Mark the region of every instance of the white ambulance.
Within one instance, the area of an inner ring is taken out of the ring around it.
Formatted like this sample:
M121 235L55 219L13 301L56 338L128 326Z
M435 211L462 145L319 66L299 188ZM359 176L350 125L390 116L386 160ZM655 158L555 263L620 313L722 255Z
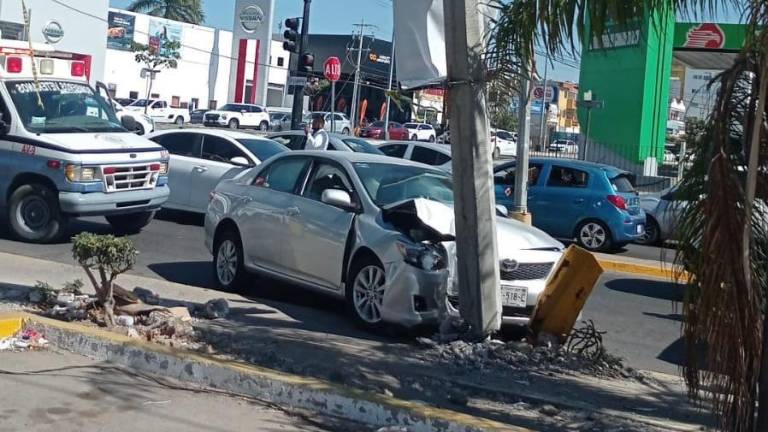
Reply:
M67 233L68 219L80 216L105 216L117 233L135 233L148 224L170 194L167 184L169 154L160 146L131 132L136 129L135 120L129 116L117 119L104 84L97 83L98 93L88 83L91 56L57 51L46 45L34 45L31 50L28 42L0 40L0 209L4 209L11 234L21 241L41 243L54 241Z

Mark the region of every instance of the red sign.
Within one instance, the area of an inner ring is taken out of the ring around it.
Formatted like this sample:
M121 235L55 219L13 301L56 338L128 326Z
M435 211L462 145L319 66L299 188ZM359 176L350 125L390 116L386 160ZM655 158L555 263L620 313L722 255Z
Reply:
M725 35L722 29L717 24L711 23L702 23L701 25L694 27L688 32L686 41L684 47L688 48L709 49L721 49L725 44Z
M324 63L324 76L330 81L334 82L340 80L341 70L341 63L338 57L328 57Z

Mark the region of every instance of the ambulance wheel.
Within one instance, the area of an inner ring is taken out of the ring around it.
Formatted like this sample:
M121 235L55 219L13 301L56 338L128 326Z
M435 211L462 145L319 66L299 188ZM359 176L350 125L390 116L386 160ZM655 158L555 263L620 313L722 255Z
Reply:
M54 241L61 237L67 228L68 218L60 211L57 192L46 185L33 183L18 187L12 194L9 201L9 220L12 233L19 240L35 243L46 243Z

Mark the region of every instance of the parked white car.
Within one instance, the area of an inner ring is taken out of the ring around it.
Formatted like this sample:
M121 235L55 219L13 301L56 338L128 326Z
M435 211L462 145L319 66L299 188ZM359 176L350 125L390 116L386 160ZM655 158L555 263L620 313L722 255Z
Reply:
M579 146L574 141L565 139L557 139L549 145L547 150L550 152L554 152L572 154L579 154Z
M154 132L155 128L155 122L149 115L134 111L130 111L116 101L112 100L117 118L122 121L122 118L127 116L133 118L136 124L135 133L141 135Z
M436 132L433 126L429 124L419 123L406 123L403 125L408 131L410 140L415 141L421 141L436 142Z
M491 134L491 142L493 145L493 155L494 159L498 159L501 156L516 156L517 152L517 141L514 134L505 130L492 129Z
M450 145L430 143L398 141L389 141L378 146L379 150L387 156L405 159L435 167L449 173L452 173L452 162L451 149Z
M325 112L317 111L305 115L301 125L303 130L307 125L311 126L312 117L323 116L325 124L324 125L324 129L329 132L333 132L340 133L344 135L349 135L352 129L350 120L344 113L334 112L333 130L332 131L331 116L331 112Z
M272 140L237 131L216 130L199 128L163 130L147 137L162 146L170 153L170 164L173 168L174 174L169 176L168 181L171 193L164 207L177 210L204 213L209 203L209 194L222 179L231 178L246 168L255 166L277 154L290 151L286 147Z
M207 126L212 126L229 127L230 129L249 128L257 128L262 131L268 131L271 122L268 110L263 106L252 104L238 104L233 103L225 105L218 109L207 112L204 117L204 124Z
M135 112L145 113L157 123L173 123L180 125L190 122L190 113L188 109L184 108L177 108L171 107L166 101L151 99L138 99L124 109Z

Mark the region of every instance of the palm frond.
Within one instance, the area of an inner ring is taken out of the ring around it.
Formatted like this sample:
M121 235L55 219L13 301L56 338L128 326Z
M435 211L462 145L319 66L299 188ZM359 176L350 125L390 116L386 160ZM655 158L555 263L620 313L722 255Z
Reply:
M136 12L140 12L173 20L195 24L201 24L205 17L201 0L136 0L128 6L128 10Z

